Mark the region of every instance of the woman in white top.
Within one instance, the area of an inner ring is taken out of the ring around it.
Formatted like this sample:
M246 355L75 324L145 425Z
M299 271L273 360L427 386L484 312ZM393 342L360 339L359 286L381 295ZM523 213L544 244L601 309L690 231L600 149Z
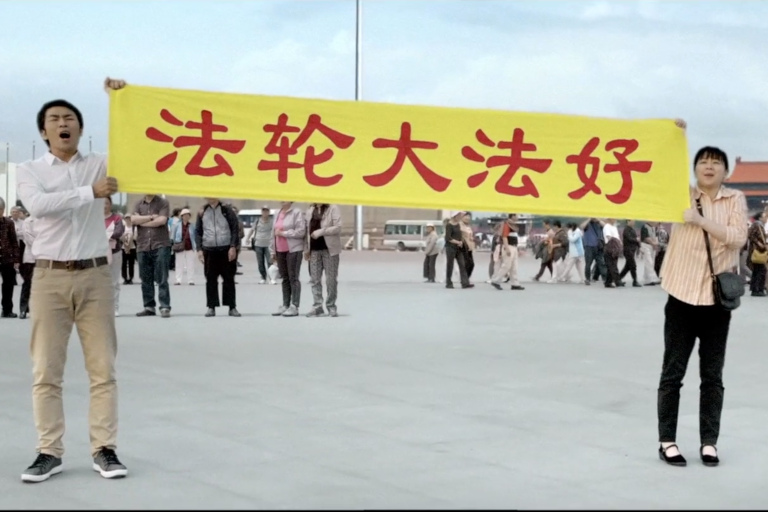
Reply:
M25 245L19 272L23 279L20 298L20 310L19 319L26 319L30 312L29 305L29 301L31 293L31 286L34 273L35 259L32 253L32 246L36 237L36 233L34 230L34 218L28 217L22 221L21 237Z
M616 219L607 219L603 228L603 232L605 244L604 255L608 273L605 283L605 287L610 288L618 287L624 285L621 281L618 266L618 260L622 252L622 247L621 240L618 229L615 225Z

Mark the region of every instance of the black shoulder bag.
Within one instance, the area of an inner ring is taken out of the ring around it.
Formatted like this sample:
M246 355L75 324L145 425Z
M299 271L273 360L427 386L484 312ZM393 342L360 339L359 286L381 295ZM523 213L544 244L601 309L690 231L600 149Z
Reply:
M714 268L708 232L703 230L708 258L713 289L715 303L723 309L727 311L731 311L737 309L740 305L740 297L744 295L745 291L743 282L739 276L732 272L723 272L716 275ZM703 211L700 200L701 199L697 199L697 208L700 214L703 218Z

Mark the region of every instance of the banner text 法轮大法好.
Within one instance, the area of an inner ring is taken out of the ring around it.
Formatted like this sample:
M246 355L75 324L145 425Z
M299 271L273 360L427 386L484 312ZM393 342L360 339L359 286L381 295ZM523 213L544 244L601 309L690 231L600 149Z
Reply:
M249 198L378 206L510 212L580 217L626 218L678 222L689 203L686 134L670 120L620 120L564 115L277 97L129 86L110 93L109 174L119 180L120 191L204 197Z

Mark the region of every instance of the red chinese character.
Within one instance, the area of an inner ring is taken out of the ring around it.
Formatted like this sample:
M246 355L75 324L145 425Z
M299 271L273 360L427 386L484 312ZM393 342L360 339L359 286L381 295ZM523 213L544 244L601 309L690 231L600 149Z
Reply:
M263 127L264 132L272 133L272 137L264 149L267 154L277 155L277 160L261 160L258 165L258 169L262 171L277 170L279 183L287 183L290 169L304 168L305 176L308 183L314 186L325 187L336 185L343 177L342 173L327 177L320 176L314 171L315 166L329 161L335 152L331 149L327 149L316 155L315 146L308 146L304 156L303 163L292 162L289 157L297 155L300 148L305 144L316 131L322 134L339 149L347 149L354 142L355 138L332 129L322 123L321 115L311 114L303 130L296 126L288 125L288 115L284 113L278 117L277 124L268 124ZM295 141L291 144L287 135L291 133L299 133Z
M652 169L653 161L637 161L631 162L626 158L639 148L639 141L632 139L619 139L608 142L604 148L608 151L613 151L617 161L615 164L606 164L603 170L607 173L617 172L621 174L622 180L622 185L618 193L606 195L607 199L616 204L624 204L630 199L633 189L632 172L647 173ZM623 151L615 151L615 149L622 149Z
M620 172L622 179L622 185L617 193L604 195L608 200L617 205L624 204L630 199L633 188L632 172L647 173L652 169L653 161L629 161L627 157L636 151L640 145L636 139L616 139L608 142L605 146L606 151L613 151L617 163L605 164L603 170L607 173ZM603 191L596 185L600 163L600 159L591 155L601 140L594 136L584 147L580 154L567 156L566 162L577 165L577 173L583 184L581 188L568 194L571 199L582 199L589 191L599 195ZM592 168L591 174L587 177L586 168L589 164Z
M392 148L397 149L397 154L393 163L387 170L379 174L363 176L364 181L374 187L380 187L388 184L399 174L402 169L406 159L410 162L427 185L432 189L438 192L444 192L453 181L434 172L423 163L415 153L414 149L437 149L439 144L435 142L411 140L411 124L404 121L401 125L400 139L394 140L379 138L374 140L372 144L373 148Z
M200 137L182 136L174 138L153 127L148 128L145 133L148 138L155 141L166 143L172 143L175 148L192 147L198 147L197 151L185 168L186 174L208 177L223 175L234 176L231 165L219 154L215 154L213 159L216 165L212 167L202 167L202 163L210 150L216 149L234 154L239 153L244 147L247 141L241 140L215 140L212 135L217 132L225 133L229 131L227 126L214 124L212 120L212 112L205 110L201 110L201 122L191 121L184 123L166 109L162 109L160 113L161 118L168 123L175 126L183 126L192 130L200 130ZM178 151L173 151L156 162L156 170L161 173L167 170L176 162Z
M592 155L593 151L596 149L600 142L599 137L592 137L587 143L578 155L569 155L566 159L567 163L577 165L577 174L584 186L579 189L571 192L567 195L572 199L577 200L583 198L587 193L592 192L599 195L603 192L596 183L600 168L600 159ZM591 165L591 173L587 177L587 167Z
M551 159L524 158L522 153L536 151L537 145L524 142L525 133L521 128L515 128L511 141L501 141L494 143L481 129L476 132L476 139L482 144L488 147L493 147L510 150L508 155L494 155L486 159L470 146L464 146L461 153L466 159L480 163L484 163L489 168L507 166L505 170L495 184L495 189L498 193L520 197L525 196L539 197L539 192L531 178L527 174L521 177L522 186L512 186L511 181L520 169L527 169L541 174L547 171L552 163ZM490 173L488 168L484 171L473 175L467 179L467 183L470 188L475 188L484 183Z

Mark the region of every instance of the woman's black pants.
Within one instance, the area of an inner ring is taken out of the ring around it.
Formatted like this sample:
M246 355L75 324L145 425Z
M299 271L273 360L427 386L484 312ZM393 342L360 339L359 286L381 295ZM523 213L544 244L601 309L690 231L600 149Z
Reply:
M722 378L731 313L716 306L693 306L670 296L665 308L664 338L665 346L661 376L658 391L658 425L660 442L675 442L676 438L680 393L687 366L697 338L699 339L699 368L701 380L699 410L700 441L702 445L716 445L719 436L724 394Z

